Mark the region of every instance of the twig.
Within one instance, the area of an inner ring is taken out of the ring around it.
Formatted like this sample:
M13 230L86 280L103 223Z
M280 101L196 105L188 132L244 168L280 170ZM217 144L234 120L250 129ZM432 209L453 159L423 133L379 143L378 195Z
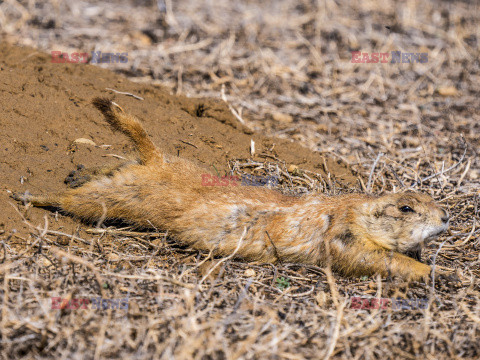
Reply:
M66 252L52 245L49 250L58 258L61 260L61 258L66 258L72 262L84 266L93 272L95 278L100 290L102 297L106 297L106 294L103 288L103 280L97 268L91 263L80 257Z
M112 276L120 278L129 279L143 280L152 281L159 281L157 280L163 281L186 288L191 289L195 289L195 285L182 282L178 280L164 276L159 275L149 276L129 275L125 274L121 274L109 272L104 272L104 276Z
M244 125L245 125L245 121L243 119L233 107L228 102L225 95L225 86L226 85L222 84L221 93L222 100L226 103L229 109L236 118Z
M101 359L101 354L103 345L105 340L107 327L108 326L111 319L111 316L112 310L110 309L109 308L107 317L104 317L101 326L99 334L97 335L98 337L95 349L94 358L94 360L98 360Z
M124 230L116 229L101 229L93 228L91 229L86 229L85 232L92 234L108 234L119 235L137 237L147 236L150 237L156 237L165 236L165 233L153 232L140 232Z
M141 97L128 92L124 92L118 91L114 89L108 88L105 89L108 90L109 90L119 94L130 96L131 96L139 100L143 100L145 99Z
M410 189L424 182L440 175L442 175L454 169L460 165L463 161L465 157L467 150L467 146L465 143L465 147L464 152L461 157L459 161L455 164L446 169L442 169L442 171L435 173L424 178L416 181L415 183L410 186Z
M341 323L342 323L344 312L344 308L346 304L346 302L342 302L338 308L337 306L337 311L335 325L332 336L331 337L329 341L329 346L326 355L325 355L324 359L329 359L332 355L335 349L339 336Z
M400 178L397 173L394 169L390 164L387 164L387 165L389 169L394 175L394 176L401 186L403 189L405 186L403 182Z
M198 149L199 148L195 145L189 142L182 140L178 140L181 142L194 147Z
M435 253L433 258L432 271L432 283L431 292L434 293L435 289L435 277L436 263L436 259L438 254L448 239L446 239L441 243L439 247Z
M102 157L113 157L123 160L128 160L128 159L122 156L115 154L104 154L106 155L102 155Z
M470 168L471 164L471 159L468 159L467 163L465 167L465 169L461 176L460 176L459 180L457 184L457 190L459 189L461 184L468 172Z
M52 235L63 236L71 238L73 240L77 240L87 245L91 245L91 242L89 241L74 235L73 234L71 235L61 232L47 229L46 231L46 235ZM34 227L38 230L42 230L40 228L36 227Z
M280 257L278 253L278 251L269 234L268 231L265 231L268 238L274 250L274 252L278 262L280 263L282 262Z
M242 244L244 236L246 235L247 229L246 227L245 227L242 235L239 240L236 248L233 253L228 256L223 258L214 265L200 281L198 284L199 287L219 265L230 259L235 256L239 249Z
M371 190L372 180L375 168L376 168L377 164L382 156L384 155L383 153L379 153L373 164L370 172L369 177L367 184L367 192L370 192Z
M247 282L237 300L229 316L225 319L224 324L225 325L227 325L231 323L234 318L234 316L236 312L240 306L243 300L247 295L248 294L248 290L254 280L253 278L250 278Z

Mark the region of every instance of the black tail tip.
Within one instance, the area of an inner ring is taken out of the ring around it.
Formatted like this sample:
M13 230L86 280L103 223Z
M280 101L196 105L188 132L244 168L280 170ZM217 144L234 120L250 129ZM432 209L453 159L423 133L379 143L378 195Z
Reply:
M110 112L112 111L112 106L113 104L111 99L105 98L97 97L92 100L92 104L100 111L103 113Z

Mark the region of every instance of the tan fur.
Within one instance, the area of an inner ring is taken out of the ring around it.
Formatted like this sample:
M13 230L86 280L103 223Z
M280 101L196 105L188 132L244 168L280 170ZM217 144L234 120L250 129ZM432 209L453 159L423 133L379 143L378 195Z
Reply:
M101 172L81 186L56 196L15 196L38 206L56 206L69 213L88 221L96 221L101 218L125 220L137 226L167 230L179 241L199 250L213 250L218 255L229 255L240 245L236 256L249 261L264 262L294 262L325 266L329 253L333 269L347 276L371 275L378 273L383 276L396 275L408 280L426 278L430 273L430 267L406 255L418 255L427 240L448 228L448 215L428 195L410 192L386 195L378 197L358 194L329 197L322 195L308 195L300 197L291 197L267 188L244 186L202 186L201 174L206 172L193 163L183 159L162 154L153 144L136 118L123 112L121 108L109 100L96 98L93 103L104 115L110 126L126 134L136 145L141 157L140 163L127 164L114 171ZM403 206L409 206L414 212L401 212Z

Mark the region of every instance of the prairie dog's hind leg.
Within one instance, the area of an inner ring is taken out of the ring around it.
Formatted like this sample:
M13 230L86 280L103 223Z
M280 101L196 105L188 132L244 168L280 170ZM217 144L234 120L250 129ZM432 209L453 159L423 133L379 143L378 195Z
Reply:
M162 161L163 157L151 140L136 117L126 113L119 106L109 99L103 98L96 98L91 102L98 110L102 112L106 120L110 125L114 129L122 132L132 140L140 154L142 163L145 164L153 160Z
M25 203L30 203L37 207L51 207L60 208L62 195L58 194L40 195L32 195L27 192L23 194L19 193L13 193L11 196L14 200Z
M62 212L87 221L92 222L106 217L120 219L125 212L123 207L119 210L115 211L114 207L114 200L103 199L104 194L98 191L96 184L91 182L75 189L69 189L62 193L42 195L33 195L28 193L22 194L15 193L11 195L12 198L25 204L29 203L37 207L54 208Z

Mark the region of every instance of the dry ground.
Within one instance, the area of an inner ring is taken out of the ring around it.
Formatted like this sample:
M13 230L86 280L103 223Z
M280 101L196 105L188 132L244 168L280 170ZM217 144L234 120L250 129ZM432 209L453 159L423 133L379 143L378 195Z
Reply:
M228 1L38 1L0 1L1 50L0 67L1 185L2 212L0 234L1 357L56 358L324 358L365 359L414 358L480 358L480 232L479 228L480 170L479 158L480 6L477 1ZM18 206L19 214L9 204L7 190L50 191L62 186L63 177L79 163L102 164L107 154L128 155L119 137L111 134L88 104L91 97L111 92L108 87L142 96L144 101L117 93L117 100L148 121L154 138L168 144L166 150L226 170L262 174L279 171L283 191L380 192L411 188L429 193L451 211L451 231L428 246L423 261L456 270L459 281L442 280L432 284L404 284L388 279L344 279L324 269L287 264L253 265L230 259L209 259L206 254L179 247L161 233L141 233L115 228L108 233L51 212ZM128 62L100 66L125 74L135 85L118 75L91 66L51 64L42 51L128 52ZM122 298L129 295L129 310L51 310L51 296ZM351 310L351 296L429 298L427 310ZM350 51L428 53L427 64L352 64ZM68 147L77 138L88 138L100 145L113 145L108 149L80 144ZM251 136L256 138L261 150L251 158L248 150ZM11 48L6 41L40 50ZM285 139L269 140L251 130ZM190 99L174 95L215 98L211 100ZM321 153L327 159L301 148L298 144ZM212 111L202 117L202 104ZM286 171L294 164L301 170Z

